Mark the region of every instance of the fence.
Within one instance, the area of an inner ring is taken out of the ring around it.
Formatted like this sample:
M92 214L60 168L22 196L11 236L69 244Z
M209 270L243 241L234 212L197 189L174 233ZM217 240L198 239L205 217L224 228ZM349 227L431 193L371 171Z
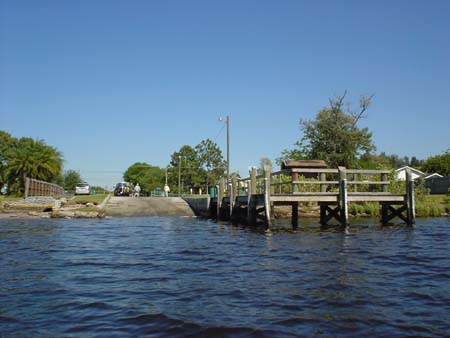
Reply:
M25 198L31 196L51 196L58 197L64 195L64 189L59 185L38 180L29 178L26 178L25 187Z

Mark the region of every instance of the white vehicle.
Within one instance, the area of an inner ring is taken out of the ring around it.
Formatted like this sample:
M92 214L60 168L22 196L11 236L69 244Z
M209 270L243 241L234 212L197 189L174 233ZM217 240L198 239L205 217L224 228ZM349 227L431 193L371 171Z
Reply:
M90 195L91 193L91 188L89 184L87 183L78 183L77 185L76 183L75 194L76 195Z

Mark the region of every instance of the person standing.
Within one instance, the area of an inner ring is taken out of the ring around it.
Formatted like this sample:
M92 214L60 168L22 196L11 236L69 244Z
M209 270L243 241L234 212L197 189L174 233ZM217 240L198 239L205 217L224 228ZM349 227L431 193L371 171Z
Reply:
M168 197L170 190L169 186L166 184L165 183L164 190L164 196L167 197Z
M139 197L140 195L141 189L139 185L139 183L137 183L134 189L135 193L135 197Z

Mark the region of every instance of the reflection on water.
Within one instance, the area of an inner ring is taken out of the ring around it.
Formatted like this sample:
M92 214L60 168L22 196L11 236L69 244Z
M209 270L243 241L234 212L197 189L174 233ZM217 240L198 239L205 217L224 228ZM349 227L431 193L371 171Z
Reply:
M120 218L99 220L0 220L0 318L1 336L102 336L213 337L384 336L444 336L449 334L450 302L450 240L448 219L420 220L415 227L398 226L382 227L362 223L354 227L325 229L301 223L299 231L273 231L269 233L195 219L154 217L150 218Z

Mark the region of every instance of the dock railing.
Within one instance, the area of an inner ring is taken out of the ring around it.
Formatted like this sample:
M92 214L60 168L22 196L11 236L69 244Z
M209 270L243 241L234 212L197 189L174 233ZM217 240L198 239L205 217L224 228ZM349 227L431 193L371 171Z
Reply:
M31 178L26 178L25 185L25 192L24 197L26 198L30 196L45 196L60 197L64 195L64 189L59 185Z
M273 172L270 166L265 166L263 172L258 174L256 168L252 169L249 177L239 179L235 178L227 182L223 178L218 185L217 215L224 214L224 206L228 209L230 218L234 209L245 207L250 208L265 209L266 221L270 225L270 210L275 205L292 205L293 226L296 228L299 202L318 202L321 210L321 223L325 224L332 218L336 218L341 224L348 225L348 202L379 202L381 206L382 222L386 223L395 217L399 217L408 224L413 224L415 219L414 208L414 184L411 173L407 173L406 189L405 194L395 194L389 191L390 184L389 177L392 171L384 170L349 169L342 167L335 169L291 168ZM256 208L259 203L263 208ZM396 209L394 205L401 205Z

